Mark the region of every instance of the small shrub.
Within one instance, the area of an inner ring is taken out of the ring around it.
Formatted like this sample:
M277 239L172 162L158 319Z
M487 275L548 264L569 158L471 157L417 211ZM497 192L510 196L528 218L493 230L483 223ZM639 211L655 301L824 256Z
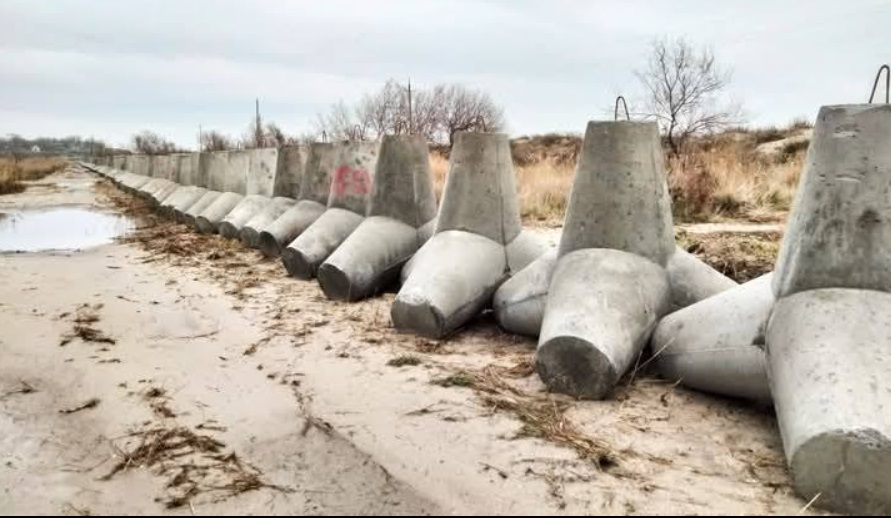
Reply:
M407 354L405 355L401 355L388 361L386 365L393 367L416 366L421 365L422 360L416 356Z

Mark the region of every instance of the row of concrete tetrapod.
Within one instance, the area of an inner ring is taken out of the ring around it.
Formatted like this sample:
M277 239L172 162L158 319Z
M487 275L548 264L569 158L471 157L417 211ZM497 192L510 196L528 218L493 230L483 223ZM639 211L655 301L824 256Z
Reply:
M891 483L884 475L891 464L891 416L884 411L891 392L884 379L891 360L891 269L891 191L891 109L887 106L845 106L822 108L775 273L739 286L676 246L658 128L653 123L589 122L572 189L559 248L549 251L522 229L508 141L503 135L458 134L440 207L436 210L425 143L413 137L386 137L381 144L312 145L298 181L298 196L275 203L275 196L247 216L235 213L240 200L211 215L219 232L227 218L250 246L260 246L267 255L280 255L290 274L306 279L316 275L328 297L354 301L401 282L391 313L396 328L438 338L456 331L490 305L502 328L537 337L536 370L550 390L585 398L604 398L649 346L663 376L699 390L774 403L797 491L816 505L840 511L887 513L891 508ZM177 188L114 168L100 170L122 185L171 206L172 214L208 211L194 191L167 202Z

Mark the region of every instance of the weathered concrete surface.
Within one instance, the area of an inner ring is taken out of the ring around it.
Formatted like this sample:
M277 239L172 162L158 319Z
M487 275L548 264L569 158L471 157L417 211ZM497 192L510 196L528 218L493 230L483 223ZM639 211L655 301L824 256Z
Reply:
M217 233L219 223L240 203L244 196L240 194L231 192L224 192L219 196L206 208L195 219L196 228L203 233Z
M407 330L432 338L440 338L453 332L470 320L489 303L494 292L506 276L507 264L503 245L484 236L475 233L451 230L438 233L419 250L413 261L416 265L402 287L391 309L391 316L396 329Z
M178 221L182 222L185 221L184 215L188 209L195 205L208 191L202 187L193 186L191 190L186 194L182 194L178 200L174 201L167 200L167 205L169 208L169 214Z
M218 232L223 236L232 239L236 239L240 237L241 228L256 215L264 210L271 203L271 199L265 196L259 195L247 195L234 207L218 225Z
M197 228L196 219L205 210L219 198L223 193L216 191L206 191L204 195L200 198L181 215L182 221L192 226Z
M766 327L774 301L771 284L773 274L768 274L730 289L666 316L658 324L651 340L651 349L657 358L657 365L662 376L669 381L679 381L687 387L716 394L765 402L771 399L764 348Z
M693 255L678 247L670 257L666 266L671 286L674 309L679 309L689 306L707 298L738 286L735 281L724 275Z
M396 135L384 137L376 165L368 219L362 222L318 269L318 280L325 294L331 299L355 301L373 295L399 278L401 268L423 243L418 235L418 228L434 219L436 212L436 203L426 141L422 136Z
M663 163L663 154L657 125L653 123L592 121L588 124L567 208L563 232L560 243L560 255L587 248L608 248L637 254L664 266L675 250L674 233L670 203Z
M150 204L155 207L160 207L168 197L182 187L178 184L174 182L170 182L169 184L161 188L150 194L148 200Z
M505 279L534 259L545 249L533 239L521 235L520 217L509 144L506 136L501 134L458 133L451 156L450 169L437 220L435 234L402 269L403 287L397 295L391 313L398 327L432 337L445 336L464 324L491 302L492 294ZM482 263L491 260L493 244L501 247L499 257L495 263ZM497 275L493 273L493 266L498 266ZM458 264L442 264L457 260ZM449 251L450 245L458 248Z
M363 220L358 227L328 259L324 261L318 269L317 276L321 287L328 298L336 300L356 301L373 295L397 281L402 267L419 248L419 242L417 229L401 221L383 216L373 216Z
M151 167L151 157L144 155L132 155L128 160L128 171L142 176L153 177Z
M635 254L616 250L587 248L560 257L552 279L536 355L536 370L550 390L584 398L601 399L608 395L620 378L631 366L649 340L657 321L671 307L670 287L666 271L655 262Z
M283 197L274 197L264 207L242 226L239 235L242 242L247 246L254 248L259 248L259 236L261 231L271 224L286 211L294 206L297 202L291 198Z
M543 255L502 284L494 294L493 303L494 314L500 326L513 333L522 334L535 337L539 337L551 280L557 263L557 250L551 250Z
M248 175L251 169L251 153L248 151L231 151L226 153L226 161L223 176L223 187L218 190L236 193L244 195L259 194L258 192L253 192L248 189Z
M205 181L204 186L213 191L221 192L225 192L229 186L227 182L228 156L230 152L224 151L203 153L201 161L201 175Z
M552 274L557 262L557 251L550 251L541 255L533 262L506 281L496 292L492 303L496 318L503 328L514 333L537 337L539 335ZM733 280L724 276L688 252L678 248L669 260L666 268L672 292L673 310L678 310L737 286Z
M513 240L521 232L521 222L509 142L507 135L497 134L460 132L456 136L455 143L450 158L450 165L437 222L436 233L448 230L460 230L479 234L504 245Z
M331 181L338 151L334 144L326 143L314 143L310 145L303 177L300 183L300 191L298 203L261 231L259 239L260 250L268 257L280 257L282 248L291 243L324 212L330 192Z
M175 182L177 181L177 161L175 156L171 155L151 155L152 169L152 177L161 178Z
M277 149L277 164L273 188L273 196L298 199L300 195L301 185L304 174L304 167L306 160L306 153L305 149L299 146L285 146Z
M175 214L174 208L185 203L190 205L196 201L204 194L205 190L199 187L190 185L181 185L170 195L160 203L159 210L163 215L174 218Z
M829 288L805 291L779 299L769 322L767 333L769 371L774 402L787 458L791 466L797 493L807 501L819 495L815 505L839 512L885 515L891 513L891 418L891 389L886 381L891 377L891 294L870 290ZM819 142L820 126L815 132Z
M281 215L273 222L268 225L258 234L258 246L266 257L279 257L284 246L291 243L317 220L326 210L326 206L315 201L301 200Z
M538 236L534 234L524 230L505 246L505 250L509 269L511 273L520 271L533 262L543 254L547 252L549 248L546 242Z
M373 186L375 168L380 144L376 142L347 142L338 145L338 151L331 183L327 211L288 245L287 250L282 251L282 259L291 275L303 279L314 278L321 265L350 235L359 225L366 215Z
M364 217L352 211L339 208L329 208L289 245L282 250L281 258L289 274L295 278L307 280L314 278L319 267L328 257L361 223Z
M775 292L780 297L811 289L834 287L858 288L891 291L891 189L891 104L827 106L820 109L805 167L776 267Z
M177 163L177 177L176 181L182 185L187 186L201 186L200 179L200 163L201 153L183 153L181 154L173 155Z
M149 195L156 190L170 183L168 180L157 178L152 178L146 182L137 189L136 190L135 194L143 198L148 198Z
M246 195L260 195L269 198L273 196L276 175L278 164L278 150L274 148L263 148L259 149L252 149L247 152L249 156L249 166L247 171L246 184Z

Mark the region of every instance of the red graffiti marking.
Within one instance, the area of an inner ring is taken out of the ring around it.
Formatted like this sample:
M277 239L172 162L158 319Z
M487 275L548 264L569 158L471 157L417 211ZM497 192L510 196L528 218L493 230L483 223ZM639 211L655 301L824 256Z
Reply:
M354 169L344 165L336 169L333 179L333 190L336 196L347 195L365 195L369 193L371 189L371 180L367 171L358 168Z

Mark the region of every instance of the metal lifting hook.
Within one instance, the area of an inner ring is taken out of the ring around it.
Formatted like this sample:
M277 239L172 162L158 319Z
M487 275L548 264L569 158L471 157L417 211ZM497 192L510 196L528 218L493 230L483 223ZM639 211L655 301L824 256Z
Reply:
M891 69L888 64L883 64L880 68L876 76L869 100L870 105L873 102L878 85L883 71L885 72L885 85L886 89L885 102L887 105L891 99L891 76Z
M625 98L621 95L616 98L614 116L614 120L619 121L619 111L620 101L624 108L625 113L627 121L630 121L630 116Z

